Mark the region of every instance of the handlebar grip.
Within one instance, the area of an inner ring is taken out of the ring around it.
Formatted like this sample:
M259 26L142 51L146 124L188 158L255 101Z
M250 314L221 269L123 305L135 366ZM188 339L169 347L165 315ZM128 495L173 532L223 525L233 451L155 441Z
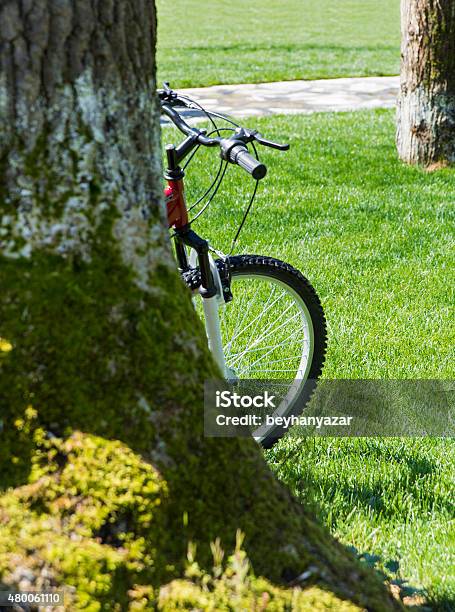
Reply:
M229 161L238 165L248 172L256 181L264 178L267 172L267 168L264 164L260 162L250 154L245 146L241 145L234 145L229 152Z

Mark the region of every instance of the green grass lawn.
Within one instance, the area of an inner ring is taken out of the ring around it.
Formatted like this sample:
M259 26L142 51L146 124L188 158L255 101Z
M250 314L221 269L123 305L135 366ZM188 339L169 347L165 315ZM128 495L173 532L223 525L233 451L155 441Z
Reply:
M221 83L261 82L279 80L308 79L397 74L399 69L399 0L345 0L341 2L334 0L252 0L245 2L238 0L206 2L202 0L158 0L158 81L169 80L174 87L203 86Z
M288 437L267 453L269 463L282 481L286 482L297 497L313 504L316 512L342 542L379 559L367 557L367 561L384 571L391 579L408 581L406 586L423 590L435 610L453 611L455 604L455 524L453 494L455 471L455 455L453 442L439 439L374 439L370 438L344 439L325 438L316 440Z
M394 144L394 116L392 111L369 111L365 112L254 119L243 122L273 138L292 143L288 154L263 150L262 157L270 167L236 251L272 255L295 265L311 280L320 295L328 321L329 342L324 377L330 378L454 378L455 228L455 172L449 169L430 175L397 162ZM382 558L377 563L398 562L397 577L409 580L412 585L425 588L441 609L451 610L455 604L455 521L452 486L455 479L455 448L452 440L412 439L301 439L288 437L266 455L273 469L301 497L313 501L321 517L343 542ZM253 183L240 169L230 166L223 189L195 227L219 248L227 251ZM187 190L189 201L202 191L217 164L215 152L206 150L188 171Z

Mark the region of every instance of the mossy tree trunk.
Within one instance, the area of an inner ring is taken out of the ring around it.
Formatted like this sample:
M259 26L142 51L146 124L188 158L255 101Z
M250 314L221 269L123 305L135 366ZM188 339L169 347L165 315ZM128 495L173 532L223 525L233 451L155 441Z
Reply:
M436 167L455 163L455 3L451 0L401 0L401 28L402 32L401 55L401 80L397 116L397 145L399 157L407 163Z
M0 165L0 394L1 402L0 487L12 487L0 502L0 577L8 584L17 584L24 567L42 574L37 584L72 584L96 599L98 575L105 576L100 588L104 598L124 601L134 584L150 581L155 585L180 573L189 539L199 543L200 563L209 563L209 544L219 535L227 548L232 544L238 527L246 533L245 545L257 572L277 581L293 578L310 567L311 580L377 611L395 607L380 581L331 538L271 475L257 446L250 440L211 440L203 438L202 382L215 372L200 325L171 258L161 200L159 114L156 100L154 55L156 24L154 6L147 0L9 0L0 5ZM120 440L132 450L103 444L92 436Z
M177 326L186 323L190 309L179 282L167 242L161 199L159 109L155 98L154 55L156 23L154 5L147 0L120 1L62 0L11 0L1 4L0 23L1 66L0 81L0 260L0 335L15 347L1 359L1 396L4 401L3 418L15 419L17 411L30 404L39 409L48 426L61 433L67 425L119 437L133 437L141 448L151 447L153 430L148 413L151 402L160 403L163 373L170 379L168 364L173 359L176 373L182 365L183 354L191 348L199 355L193 331L177 333ZM19 465L13 464L16 477Z

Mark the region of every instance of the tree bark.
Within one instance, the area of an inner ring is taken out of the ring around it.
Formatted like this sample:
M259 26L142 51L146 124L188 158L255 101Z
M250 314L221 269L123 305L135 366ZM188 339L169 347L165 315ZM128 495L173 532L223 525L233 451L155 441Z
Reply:
M401 0L401 80L397 116L397 145L399 157L406 163L437 167L454 163L455 159L455 3L451 0Z
M0 487L11 489L0 498L0 580L17 587L27 570L32 586L73 585L79 597L71 609L88 602L118 602L125 610L136 584L156 586L182 573L188 540L198 542L201 564L210 565L210 542L219 536L229 548L239 526L246 534L245 546L257 572L277 581L293 578L310 567L312 579L340 596L379 611L396 608L378 577L363 567L316 522L271 475L254 441L203 439L203 379L216 374L200 324L171 258L161 198L159 112L155 94L155 10L149 0L9 0L0 4L0 286L0 394L1 402Z

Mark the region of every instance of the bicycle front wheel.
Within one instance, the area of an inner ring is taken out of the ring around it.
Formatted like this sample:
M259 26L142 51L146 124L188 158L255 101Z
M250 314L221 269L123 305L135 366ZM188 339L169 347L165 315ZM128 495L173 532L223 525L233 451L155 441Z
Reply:
M241 379L281 381L287 386L283 399L273 414L280 416L297 415L301 413L312 393L323 366L326 346L326 327L324 314L319 298L308 280L297 270L288 264L273 258L254 255L242 255L229 258L232 279L231 286L233 299L219 312L225 359L231 377ZM270 447L285 433L281 427L263 425L251 433L266 449Z

